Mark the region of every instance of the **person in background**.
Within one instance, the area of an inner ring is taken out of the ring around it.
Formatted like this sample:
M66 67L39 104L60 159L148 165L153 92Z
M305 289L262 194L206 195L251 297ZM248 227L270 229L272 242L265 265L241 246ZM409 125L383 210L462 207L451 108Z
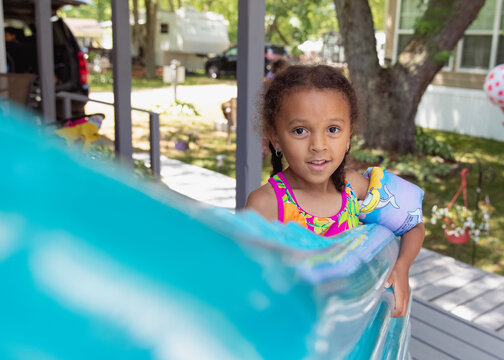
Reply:
M284 58L278 58L271 63L270 71L266 74L264 81L265 85L267 86L275 76L285 69L289 66L289 62Z
M15 43L19 42L18 37L17 39L17 34L19 30L13 27L9 26L7 28L6 26L4 30L5 32L5 42L8 43Z

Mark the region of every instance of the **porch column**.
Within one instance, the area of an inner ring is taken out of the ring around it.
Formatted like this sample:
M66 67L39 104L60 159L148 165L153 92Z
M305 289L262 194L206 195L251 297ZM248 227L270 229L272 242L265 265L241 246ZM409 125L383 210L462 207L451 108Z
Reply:
M4 31L0 31L0 73L6 73L7 71L7 67L5 41L5 35ZM0 0L0 29L4 29L5 25L4 24L3 0Z
M121 162L129 166L133 166L132 153L133 155L131 127L132 129L131 110L131 87L132 71L131 60L130 37L129 10L129 2L122 0L111 0L112 10L112 20L113 42L112 56L113 62L113 75L115 123L115 144L116 158Z
M238 0L238 47L237 78L238 91L237 104L237 135L236 166L236 208L239 209L244 207L248 195L251 191L260 186L262 169L262 154L261 137L255 130L255 123L257 111L256 104L257 97L262 88L264 73L264 38L265 0Z
M33 3L35 3L35 15L37 34L36 38L37 44L38 70L39 74L42 104L43 121L46 123L54 123L56 119L55 95L54 76L53 35L51 19L51 0L38 0Z

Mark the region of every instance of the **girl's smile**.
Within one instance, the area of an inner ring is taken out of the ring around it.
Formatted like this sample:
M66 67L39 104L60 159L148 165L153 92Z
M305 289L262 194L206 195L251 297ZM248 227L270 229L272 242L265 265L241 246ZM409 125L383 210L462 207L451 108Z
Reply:
M282 100L280 109L275 122L276 132L272 139L272 143L278 151L282 151L289 165L289 174L298 181L298 186L308 185L312 186L316 184L326 187L332 173L339 167L348 149L352 131L348 101L342 93L331 89L320 90L316 89L304 89L285 95Z
M308 163L308 167L315 171L322 171L326 169L329 166L330 162L331 161L325 160L315 160L313 161L309 161Z

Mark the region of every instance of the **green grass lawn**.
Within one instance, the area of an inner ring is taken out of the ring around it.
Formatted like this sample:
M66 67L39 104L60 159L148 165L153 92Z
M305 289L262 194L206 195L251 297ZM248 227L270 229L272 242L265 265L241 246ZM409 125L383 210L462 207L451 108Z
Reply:
M191 73L186 75L185 82L178 84L182 86L203 85L223 84L232 85L236 84L236 80L234 77L228 76L217 79L212 79L208 77L202 72L200 73ZM113 77L111 72L98 74L94 73L90 73L90 79L89 86L92 91L113 91ZM132 89L134 90L155 88L170 87L172 84L163 82L162 77L156 77L151 79L134 77L132 79Z
M488 271L504 275L504 164L503 157L504 143L497 141L438 131L424 130L430 135L452 146L455 157L458 161L462 162L464 166L470 169L470 173L467 178L468 198L469 206L474 208L476 203L479 169L475 155L480 159L482 167L482 175L481 198L488 196L492 205L496 209L492 215L491 228L491 236L482 238L477 244L471 242L461 245L452 244L446 241L441 231L427 223L427 234L424 247L434 250L440 253L452 256L464 262L471 263L473 247L475 244L476 256L475 265ZM426 220L430 218L432 206L436 204L445 206L451 199L460 185L461 179L459 170L455 170L446 176L437 178L433 181L418 181L417 183L425 190L424 213ZM459 204L463 203L462 196L457 200Z

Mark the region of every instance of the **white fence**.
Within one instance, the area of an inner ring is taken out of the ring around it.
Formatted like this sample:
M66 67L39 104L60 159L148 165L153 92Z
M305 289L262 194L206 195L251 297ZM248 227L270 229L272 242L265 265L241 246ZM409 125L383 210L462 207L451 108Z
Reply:
M426 128L450 131L462 134L504 141L504 112L490 102L483 90L464 89L430 85L427 90L422 99L416 117L416 124Z

